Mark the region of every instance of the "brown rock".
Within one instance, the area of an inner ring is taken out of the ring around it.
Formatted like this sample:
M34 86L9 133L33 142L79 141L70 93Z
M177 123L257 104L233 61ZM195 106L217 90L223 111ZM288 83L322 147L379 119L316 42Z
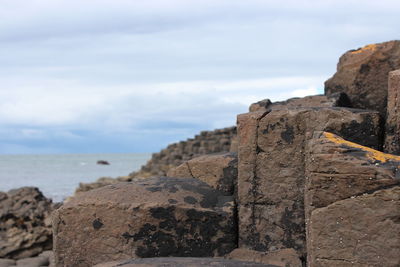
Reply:
M170 257L166 258L156 258L134 259L122 261L105 263L101 264L95 265L95 267L115 267L119 266L128 267L201 267L205 266L226 267L279 267L279 266L252 262L248 262L235 260L230 260L218 258L193 258L187 257L183 258Z
M15 265L19 266L30 267L35 267L48 266L49 264L49 258L43 257L37 256L39 257L33 257L21 259L16 262L17 264Z
M196 179L164 178L151 178L135 182L114 184L79 194L53 213L54 247L56 266L89 266L108 261L128 259L134 257L165 257L169 256L202 257L223 256L235 248L237 235L235 226L233 201L232 197L223 195L203 182Z
M380 138L379 113L343 108L298 108L294 109L273 110L269 112L258 112L239 115L238 120L239 146L239 176L238 180L239 210L239 246L261 251L270 251L287 248L293 248L304 258L306 253L305 241L304 192L305 177L304 160L305 147L307 140L311 139L314 131L327 130L369 146L378 147Z
M339 92L343 92L347 94L355 108L378 110L382 116L385 116L387 100L388 78L388 73L393 70L400 68L400 41L392 41L381 43L368 45L360 49L348 51L340 57L337 67L337 71L334 76L325 82L325 94L328 95Z
M387 116L385 134L385 142L384 151L393 154L400 155L400 70L389 72L388 100L387 105Z
M7 193L0 192L0 257L19 259L37 255L45 250L51 249L52 245L52 240L51 221L50 214L53 208L51 200L44 197L42 193L37 188L31 187L24 187L15 190L11 190Z
M285 101L277 102L272 102L268 99L263 100L250 105L249 110L251 112L264 111L280 109L293 108L321 107L352 107L349 99L345 93L336 93L328 96L322 95L318 95L308 96L301 98L292 98Z
M339 267L355 266L359 267L364 266L375 266L396 267L400 266L400 225L399 221L400 215L400 186L377 191L371 194L367 194L339 201L332 204L326 207L317 209L312 212L308 230L309 234L308 239L309 266L312 267L326 266Z
M15 260L9 259L4 259L0 258L0 267L2 267L15 266L16 262Z
M234 153L224 153L226 154L208 155L197 157L186 162L177 167L170 170L166 175L170 177L185 178L196 178L206 183L226 195L233 195L235 190L235 186L237 183L237 155Z
M312 210L327 206L337 201L356 196L394 185L400 184L400 156L389 155L345 140L333 134L324 132L316 132L313 139L308 143L306 157L306 175L305 198L306 222Z
M298 255L294 249L285 249L269 252L268 253L251 250L247 249L239 248L233 251L226 257L230 259L241 260L266 264L270 264L275 265L281 267L302 267L302 263Z

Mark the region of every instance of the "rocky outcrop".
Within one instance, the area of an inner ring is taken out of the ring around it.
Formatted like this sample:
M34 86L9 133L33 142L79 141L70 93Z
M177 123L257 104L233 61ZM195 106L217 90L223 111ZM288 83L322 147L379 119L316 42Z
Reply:
M55 211L53 216L54 246L55 257L57 266L89 266L108 261L128 259L134 257L165 257L169 256L202 257L222 256L233 250L236 246L237 235L234 214L233 197L225 196L205 183L195 179L165 178L151 178L137 182L121 183L107 186L80 194L72 198L59 209Z
M206 183L215 189L220 191L226 195L234 195L236 191L235 189L237 184L237 157L236 153L226 153L224 154L216 154L197 157L169 170L166 176L181 178L196 178Z
M157 258L135 259L113 262L106 263L95 265L95 267L115 267L119 266L128 267L201 267L205 266L226 267L281 267L274 265L257 263L253 262L248 262L236 260L230 260L218 258L189 258L191 257L179 258L170 257L166 258Z
M400 68L400 41L391 41L382 43L368 45L362 48L349 51L340 57L337 67L337 71L334 76L325 82L325 94L329 96L334 93L345 92L349 97L354 108L358 108L375 110L379 111L382 116L385 117L388 91L388 74L389 72Z
M385 134L385 142L384 151L393 154L400 155L400 69L389 73L388 90L387 115Z
M272 264L281 267L301 267L303 266L299 256L294 249L285 249L269 252L269 253L240 248L238 248L231 252L227 257L228 259L245 260L250 262L254 262L266 264Z
M46 266L55 267L54 259L52 251L45 251L38 255L38 256L26 258L18 260L4 259L0 259L0 267L42 267Z
M312 138L314 131L324 130L333 132L352 140L373 147L380 147L380 121L378 112L373 112L341 108L301 108L291 109L273 110L269 112L257 112L238 115L239 155L238 175L239 246L260 251L272 251L277 249L292 248L299 252L302 257L306 255L304 209L304 184L305 180L304 157L306 142Z
M387 189L380 190L370 194L365 194L339 201L325 207L317 209L312 212L308 230L309 234L308 238L309 242L308 248L309 254L309 265L313 267L319 267L330 266L335 267L360 266L376 266L395 267L400 266L400 225L399 221L400 217L400 185Z
M120 182L136 181L140 179L138 178L134 178L127 176L123 176L115 178L109 177L102 177L91 183L79 183L79 187L75 190L76 195L78 193L84 192L102 187L107 185L114 184Z
M308 96L301 98L292 98L285 101L276 102L272 102L268 99L262 100L258 102L251 104L249 108L250 112L264 111L278 109L296 108L319 107L352 107L350 100L346 94L338 92L340 93L334 93L328 96L322 95L318 95Z
M228 127L230 128L219 129L212 131L203 131L198 135L193 138L177 143L172 144L158 153L153 154L151 159L143 166L139 172L130 174L131 177L165 176L168 171L171 167L175 167L186 161L198 156L207 154L229 152L231 149L231 144L232 140L236 135L236 127Z
M0 192L0 258L20 259L37 255L45 250L51 249L52 245L52 240L51 221L50 214L53 209L52 201L44 197L42 193L37 188L31 187L24 187L14 190L10 190L8 193Z

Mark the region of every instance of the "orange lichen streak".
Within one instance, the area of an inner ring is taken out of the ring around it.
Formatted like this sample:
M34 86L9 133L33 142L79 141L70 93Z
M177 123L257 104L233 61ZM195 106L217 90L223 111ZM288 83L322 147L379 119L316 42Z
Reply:
M375 44L370 44L368 45L367 45L359 49L355 50L350 53L355 54L356 54L364 52L370 50L372 51L376 49L377 45Z
M392 160L396 161L400 161L400 156L398 156L390 154L383 153L381 152L368 147L363 146L349 141L347 141L333 134L328 132L324 132L323 135L330 141L337 144L342 144L353 148L357 148L362 150L362 151L366 152L367 157L375 161L379 161L383 163Z

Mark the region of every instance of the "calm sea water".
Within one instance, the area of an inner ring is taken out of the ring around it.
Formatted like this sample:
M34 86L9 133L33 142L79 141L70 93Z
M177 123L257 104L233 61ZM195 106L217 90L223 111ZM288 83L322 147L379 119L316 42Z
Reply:
M150 159L151 154L62 154L58 155L0 155L0 191L6 191L24 186L33 186L37 187L43 192L45 196L53 199L53 201L60 201L73 194L80 182L92 182L101 177L114 177L127 175L133 171L137 170ZM107 160L111 165L99 165L95 163L99 160Z

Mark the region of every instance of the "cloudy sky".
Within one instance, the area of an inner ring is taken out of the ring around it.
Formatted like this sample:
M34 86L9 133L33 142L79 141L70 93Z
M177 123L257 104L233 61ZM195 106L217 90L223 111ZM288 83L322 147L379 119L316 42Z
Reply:
M234 125L237 113L245 113L249 104L262 99L281 100L291 97L322 93L324 81L334 73L339 56L346 51L368 44L400 38L400 2L396 0L365 1L339 0L310 1L226 0L125 0L67 1L47 0L1 0L0 8L0 154L39 153L155 152L169 143L191 137L199 131Z

